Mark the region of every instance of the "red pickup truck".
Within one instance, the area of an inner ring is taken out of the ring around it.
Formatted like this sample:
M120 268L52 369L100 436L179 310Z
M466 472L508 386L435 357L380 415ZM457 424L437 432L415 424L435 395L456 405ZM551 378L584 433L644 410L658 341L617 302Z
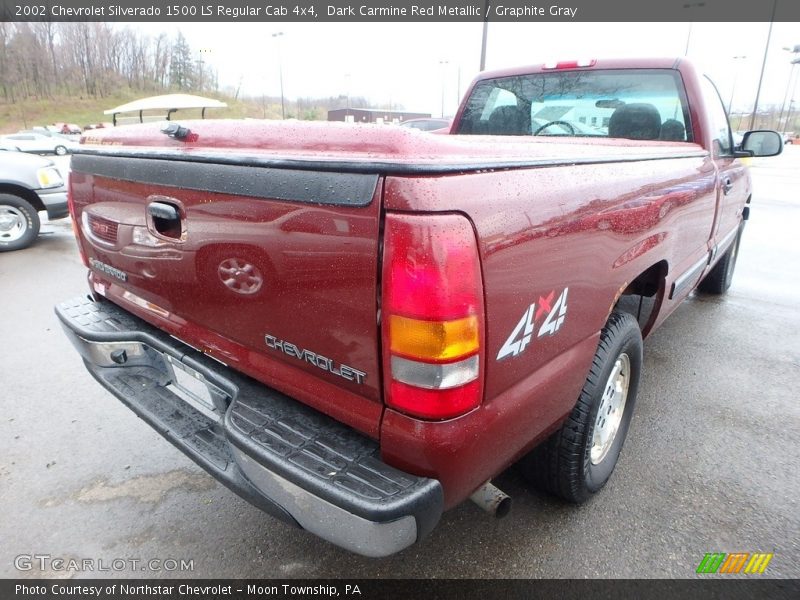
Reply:
M221 482L270 514L357 553L378 557L396 552L425 537L446 510L471 497L488 509L505 513L510 502L489 481L516 461L535 485L574 503L584 501L605 485L616 463L631 419L642 365L642 342L694 289L723 294L730 284L751 199L751 183L740 157L777 155L784 145L776 131L749 132L735 148L725 111L713 84L684 59L570 62L483 73L472 84L447 136L399 128L328 123L200 121L120 127L86 135L72 160L70 208L82 258L89 270L90 296L58 304L57 315L95 380Z

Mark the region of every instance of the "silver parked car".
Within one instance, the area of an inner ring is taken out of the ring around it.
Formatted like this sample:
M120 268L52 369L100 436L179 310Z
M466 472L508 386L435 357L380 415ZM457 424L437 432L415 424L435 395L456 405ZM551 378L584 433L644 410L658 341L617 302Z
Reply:
M62 176L51 160L18 152L0 151L0 252L22 249L31 244L37 237L40 227L39 211L46 211L50 220L68 216L67 192Z
M400 126L426 131L433 131L445 129L449 129L451 125L451 120L442 118L419 118L417 119L411 119L400 123Z
M10 134L0 137L0 141L5 146L11 146L22 152L39 153L54 153L58 155L66 155L75 144L75 141L56 134L48 134L31 131L27 131L14 134Z

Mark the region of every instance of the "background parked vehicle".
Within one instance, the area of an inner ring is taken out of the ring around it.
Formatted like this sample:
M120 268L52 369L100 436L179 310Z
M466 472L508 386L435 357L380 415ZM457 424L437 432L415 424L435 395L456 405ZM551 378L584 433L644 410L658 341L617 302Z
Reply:
M25 131L14 134L11 134L0 137L0 142L13 147L22 152L41 153L53 153L60 156L65 155L76 145L76 142L61 135L36 131Z
M432 131L442 129L449 129L451 125L451 119L435 118L421 118L419 119L411 119L399 124L403 127L413 128L424 131Z
M50 220L66 217L68 213L67 204L67 193L63 178L51 160L18 152L0 152L0 252L18 250L29 246L37 237L40 227L39 211L46 211Z
M48 126L48 130L55 133L66 134L64 135L73 134L82 134L82 128L76 124L72 123L59 123L55 123L51 126Z
M113 124L109 122L101 122L95 123L88 124L84 126L84 131L92 130L97 129L103 129L109 127L113 127Z

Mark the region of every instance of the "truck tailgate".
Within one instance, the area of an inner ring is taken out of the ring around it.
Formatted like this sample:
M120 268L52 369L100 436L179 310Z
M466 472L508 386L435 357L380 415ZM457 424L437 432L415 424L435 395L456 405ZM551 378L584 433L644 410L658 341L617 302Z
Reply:
M378 357L377 286L381 178L377 174L266 167L144 157L77 154L72 161L71 192L81 245L88 261L95 291L224 363L237 368L377 438L381 412Z

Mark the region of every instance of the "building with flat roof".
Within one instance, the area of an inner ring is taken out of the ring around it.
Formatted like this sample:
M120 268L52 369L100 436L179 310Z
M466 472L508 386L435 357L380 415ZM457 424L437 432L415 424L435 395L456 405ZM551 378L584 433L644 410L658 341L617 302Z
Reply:
M347 108L345 109L328 110L328 121L340 121L356 123L367 123L384 124L393 123L398 124L410 119L425 118L431 118L431 113L423 113L382 109Z

